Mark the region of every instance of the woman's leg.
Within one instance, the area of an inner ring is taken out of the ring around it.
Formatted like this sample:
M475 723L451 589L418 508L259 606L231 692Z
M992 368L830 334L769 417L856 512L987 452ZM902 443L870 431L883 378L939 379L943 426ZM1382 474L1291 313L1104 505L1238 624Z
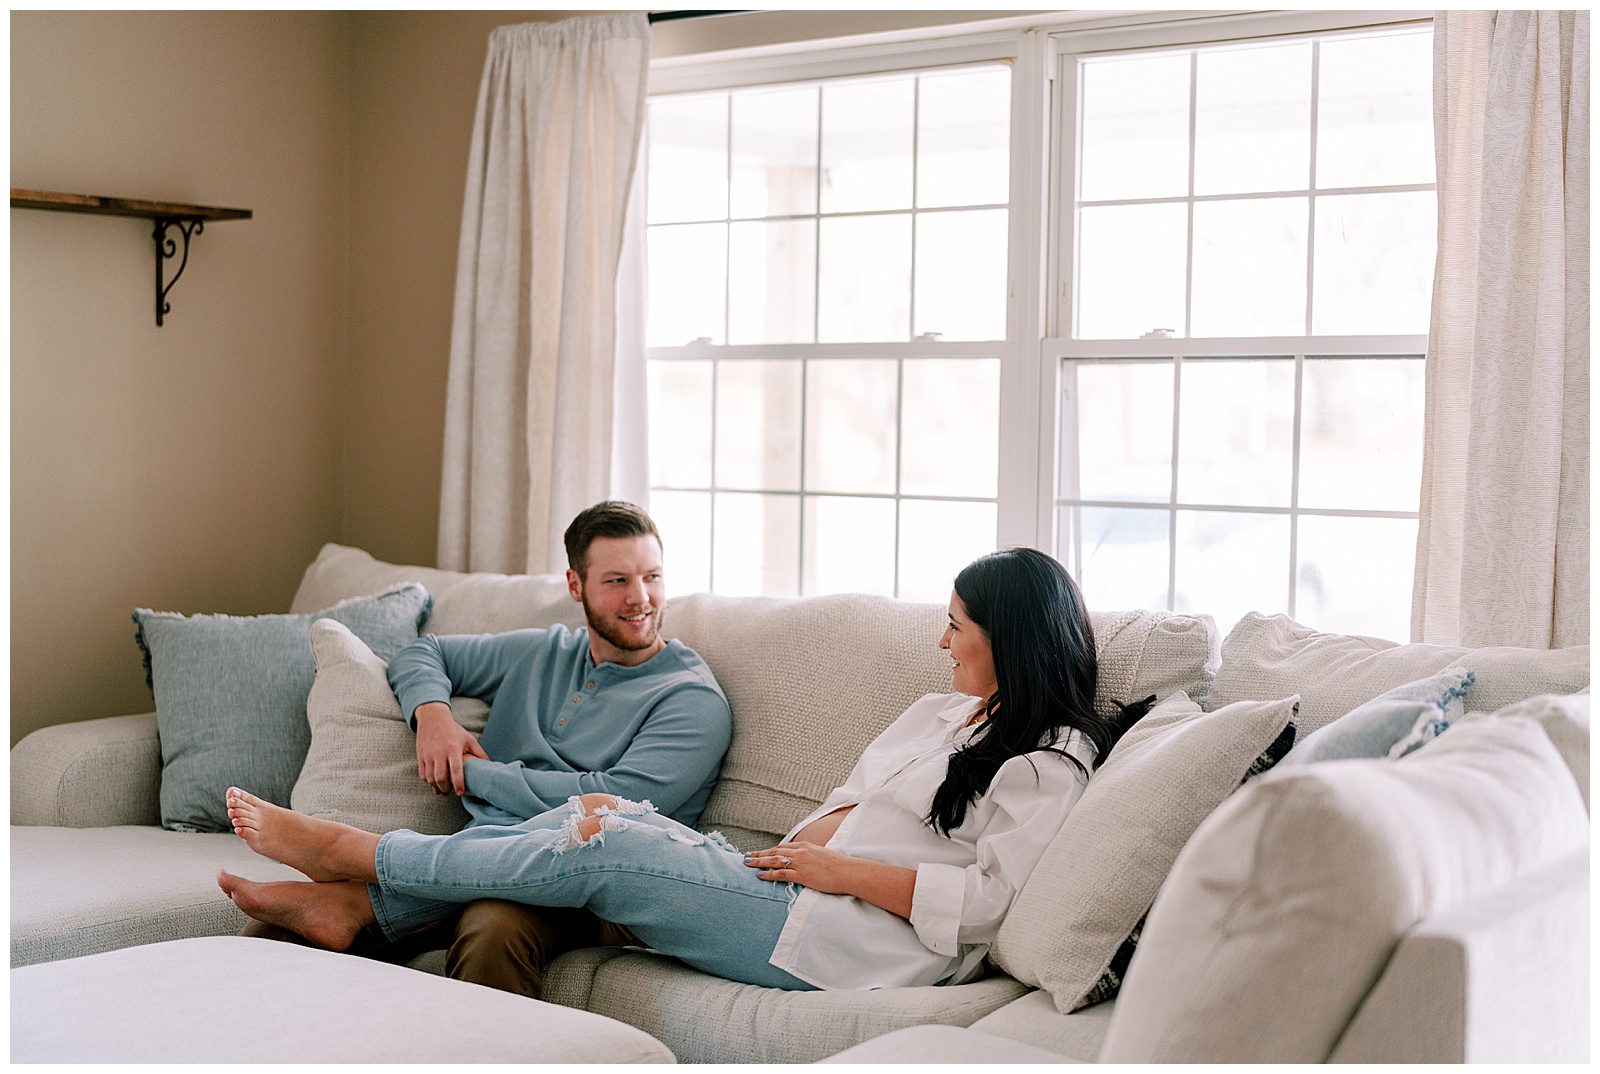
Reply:
M703 835L658 814L653 807L599 795L574 799L564 829L481 826L443 838L396 831L383 836L374 857L379 883L371 889L373 910L382 922L388 900L398 894L454 902L496 898L536 905L585 907L604 919L629 928L645 944L712 974L743 982L792 989L812 987L767 962L787 918L788 906L797 891L792 885L761 880L738 852L718 837Z

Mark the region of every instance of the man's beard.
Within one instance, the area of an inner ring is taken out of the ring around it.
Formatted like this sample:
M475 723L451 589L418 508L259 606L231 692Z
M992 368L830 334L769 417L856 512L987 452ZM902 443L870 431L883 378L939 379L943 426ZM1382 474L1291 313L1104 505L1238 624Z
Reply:
M651 616L652 629L644 640L639 641L621 632L609 618L605 618L589 603L586 592L582 595L582 603L589 629L616 648L629 651L637 651L647 649L656 644L658 640L663 609L656 607Z

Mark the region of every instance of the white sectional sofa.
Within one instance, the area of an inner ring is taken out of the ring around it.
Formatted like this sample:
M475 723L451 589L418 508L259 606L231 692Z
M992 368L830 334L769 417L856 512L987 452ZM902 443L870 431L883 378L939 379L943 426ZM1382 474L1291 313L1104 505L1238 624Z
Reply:
M790 994L711 978L659 954L635 949L578 950L557 960L547 973L545 999L642 1028L682 1061L979 1061L1046 1056L1081 1061L1586 1061L1588 1057L1588 650L1453 649L1316 633L1279 616L1247 616L1223 639L1209 617L1137 610L1094 613L1104 702L1157 695L1162 701L1106 762L1011 911L982 980L956 987ZM708 660L733 708L735 736L701 825L748 849L774 840L841 781L864 746L918 695L948 690L948 662L936 648L944 608L857 595L786 599L692 595L670 601L663 628ZM158 823L162 759L154 713L46 727L12 749L12 966L16 968L182 938L232 935L244 920L213 884L218 867L263 879L295 874L248 851L234 836L162 830ZM310 702L311 748L293 796L297 808L367 826L443 830L457 822L406 769L407 732L371 686L382 665L330 656L349 640L313 627L319 674ZM358 550L329 544L307 570L290 612L311 612L412 580L435 598L427 631L459 634L582 621L558 577L464 574L382 563ZM1300 739L1374 697L1450 667L1472 671L1463 720L1408 757L1283 766L1239 786L1251 762L1294 721ZM411 965L438 974L443 953L429 953ZM469 727L483 712L463 704L458 714Z

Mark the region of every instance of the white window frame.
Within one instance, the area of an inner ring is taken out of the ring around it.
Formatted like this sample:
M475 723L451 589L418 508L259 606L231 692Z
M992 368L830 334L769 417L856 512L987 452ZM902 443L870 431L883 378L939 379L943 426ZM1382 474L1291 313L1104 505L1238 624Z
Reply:
M988 28L952 33L946 28L873 35L855 42L811 42L660 59L651 64L649 94L677 94L1007 60L1012 66L1007 338L1003 343L911 342L871 344L874 357L1000 357L997 546L1026 545L1055 552L1061 460L1061 366L1063 358L1123 356L1171 357L1181 345L1184 356L1246 354L1284 339L1079 341L1070 338L1072 258L1061 253L1075 250L1073 213L1058 211L1071 198L1078 154L1076 57L1103 52L1216 43L1237 39L1372 29L1432 21L1432 11L1286 11L1243 13L1150 12L1081 20L1022 17L997 21ZM1424 354L1427 336L1297 337L1277 354ZM704 345L650 349L651 360L796 357L796 347ZM806 356L860 355L860 344L806 344Z

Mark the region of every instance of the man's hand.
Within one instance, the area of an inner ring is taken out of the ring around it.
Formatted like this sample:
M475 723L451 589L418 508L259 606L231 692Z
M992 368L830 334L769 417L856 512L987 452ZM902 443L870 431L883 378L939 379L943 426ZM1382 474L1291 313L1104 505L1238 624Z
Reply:
M467 757L489 758L475 737L456 721L448 704L435 701L418 706L414 713L416 724L416 744L419 777L439 795L463 795L466 791L464 763Z

